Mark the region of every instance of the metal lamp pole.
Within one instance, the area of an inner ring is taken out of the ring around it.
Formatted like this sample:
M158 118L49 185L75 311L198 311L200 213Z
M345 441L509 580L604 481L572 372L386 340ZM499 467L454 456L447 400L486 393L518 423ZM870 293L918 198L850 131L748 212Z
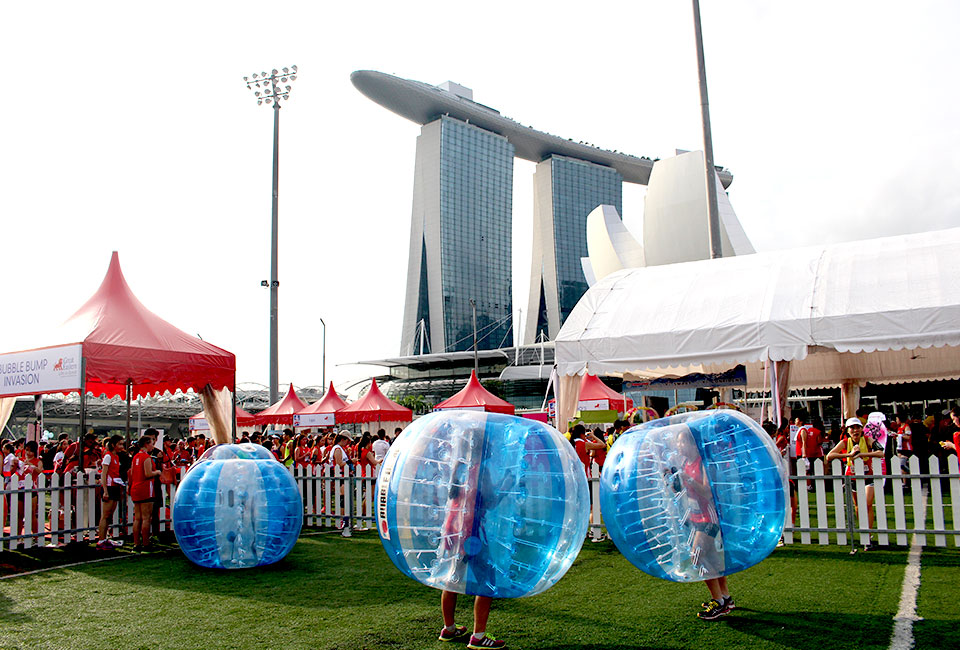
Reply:
M271 273L269 285L265 279L260 286L270 286L270 375L269 388L271 405L279 399L278 380L278 195L279 169L279 112L281 100L288 100L291 87L289 83L297 79L297 65L280 70L274 69L269 75L265 72L253 73L251 77L244 77L247 88L254 91L258 106L264 103L273 106L274 114L272 201L271 244Z
M693 8L700 91L705 165L706 186L708 206L708 231L711 259L722 258L722 246L720 230L716 180L712 142L703 48L699 4L699 0L693 0Z
M322 373L323 380L322 382L324 393L325 394L327 387L326 380L325 367L325 363L326 349L325 351L326 326L324 321L322 318L318 318L323 326L322 351Z

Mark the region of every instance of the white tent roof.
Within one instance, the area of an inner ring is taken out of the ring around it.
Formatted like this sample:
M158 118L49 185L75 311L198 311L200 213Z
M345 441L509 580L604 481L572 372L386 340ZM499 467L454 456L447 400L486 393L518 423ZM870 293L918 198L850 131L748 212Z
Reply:
M567 319L555 341L558 373L570 375L588 371L599 374L647 377L718 371L740 363L748 366L748 386L763 386L762 363L764 359L793 361L790 382L792 388L840 385L845 381L885 383L960 377L960 238L959 228L895 237L619 271L591 286Z

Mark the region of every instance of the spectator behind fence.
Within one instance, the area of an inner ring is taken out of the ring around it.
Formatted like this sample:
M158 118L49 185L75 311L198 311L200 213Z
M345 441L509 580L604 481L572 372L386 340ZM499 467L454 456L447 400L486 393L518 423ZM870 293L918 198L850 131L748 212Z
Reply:
M144 434L138 442L138 451L133 460L130 471L130 494L134 504L133 540L135 552L152 550L150 543L150 527L154 504L154 478L158 476L160 472L154 467L151 453L154 447L154 437Z
M390 444L386 439L386 431L383 429L379 429L377 433L377 437L372 444L372 449L377 464L381 463L389 450Z

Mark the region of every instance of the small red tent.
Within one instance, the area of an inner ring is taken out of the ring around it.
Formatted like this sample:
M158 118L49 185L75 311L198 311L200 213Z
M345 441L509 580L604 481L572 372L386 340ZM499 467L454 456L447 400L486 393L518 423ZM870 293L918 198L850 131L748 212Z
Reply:
M322 399L310 405L306 406L295 414L294 425L299 427L330 426L335 425L335 414L348 404L337 394L331 381L328 389Z
M147 309L136 297L127 283L120 268L118 253L113 251L106 275L96 293L62 325L52 333L52 339L45 342L57 347L38 348L21 354L22 358L42 357L46 349L55 352L79 349L79 359L61 352L53 371L72 371L76 381L65 388L76 390L82 387L94 395L104 394L108 398L126 395L128 385L132 386L132 398L181 389L200 391L209 383L215 390L227 388L234 391L236 357L231 353L183 332ZM62 391L38 386L17 391L5 391L2 395L33 394Z
M578 411L612 410L621 413L632 407L633 402L624 396L605 385L597 376L587 373L582 376L579 395Z
M294 413L298 412L307 405L297 396L291 383L285 396L280 400L263 411L255 415L257 424L286 424L292 426Z
M342 423L381 422L407 422L412 421L413 414L411 409L403 407L389 399L379 390L375 378L368 392L360 399L339 410L336 414L337 421Z
M435 410L457 409L478 410L508 414L515 414L515 406L491 393L480 384L475 371L471 371L471 376L464 388L456 394L436 405Z
M189 418L189 431L201 431L209 429L209 424L206 419L205 412L201 412ZM236 407L236 418L238 427L246 427L253 426L256 422L256 417L239 407Z

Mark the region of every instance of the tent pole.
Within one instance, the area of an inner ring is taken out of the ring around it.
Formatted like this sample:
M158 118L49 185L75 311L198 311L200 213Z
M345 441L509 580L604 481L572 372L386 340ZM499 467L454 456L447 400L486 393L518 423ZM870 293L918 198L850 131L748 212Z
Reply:
M132 379L128 379L126 387L126 424L125 435L128 446L130 442L131 407L132 387Z
M85 435L86 419L85 415L86 399L86 362L85 358L81 356L80 371L81 381L80 394L78 448L78 456L79 454L78 466L81 472L84 468L83 463L84 459L83 448L83 440Z
M232 440L235 444L237 440L237 405L236 382L236 373L234 376L234 382L232 394Z

